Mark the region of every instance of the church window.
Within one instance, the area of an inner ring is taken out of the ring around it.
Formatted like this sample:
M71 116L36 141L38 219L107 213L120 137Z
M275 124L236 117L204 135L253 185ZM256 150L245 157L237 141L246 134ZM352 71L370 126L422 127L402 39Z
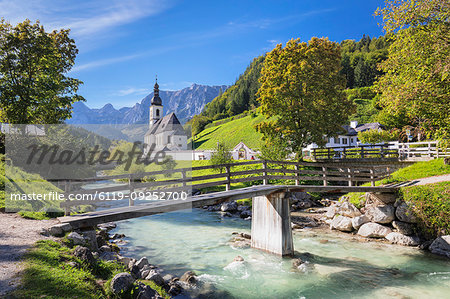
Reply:
M168 136L168 142L170 145L171 141L171 137L173 136Z
M156 116L159 117L160 116L160 112L159 109L156 109Z

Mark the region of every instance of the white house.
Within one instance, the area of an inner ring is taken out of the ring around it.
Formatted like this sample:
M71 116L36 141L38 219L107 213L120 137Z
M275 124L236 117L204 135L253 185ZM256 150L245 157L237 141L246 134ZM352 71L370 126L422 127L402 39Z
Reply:
M374 129L379 131L383 130L383 126L377 122L372 123L360 124L356 121L351 121L350 125L346 125L342 126L344 131L336 137L324 137L328 139L325 147L330 148L335 148L352 146L356 146L360 145L359 138L358 140L357 133L362 132L369 130L374 130ZM312 149L320 147L317 144L313 143L304 148L302 152L311 152Z
M162 101L159 95L159 86L156 81L154 88L154 95L151 101L149 120L149 129L144 137L145 149L145 153L150 149L153 144L155 144L154 151L187 151L187 136L181 124L175 114L176 113L171 113L163 117L163 108Z

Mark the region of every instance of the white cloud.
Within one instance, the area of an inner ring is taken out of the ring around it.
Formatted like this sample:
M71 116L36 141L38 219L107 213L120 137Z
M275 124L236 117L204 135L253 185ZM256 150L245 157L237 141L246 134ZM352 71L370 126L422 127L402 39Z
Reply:
M124 89L118 91L116 95L120 96L137 95L146 95L150 93L151 92L149 89L145 88L139 88L132 87Z
M56 0L0 0L0 12L4 18L14 24L22 21L27 18L33 21L39 19L48 30L64 28L71 28L73 35L77 38L94 37L94 34L105 32L119 26L134 22L140 19L160 13L169 7L171 1L145 0L88 0L84 1Z

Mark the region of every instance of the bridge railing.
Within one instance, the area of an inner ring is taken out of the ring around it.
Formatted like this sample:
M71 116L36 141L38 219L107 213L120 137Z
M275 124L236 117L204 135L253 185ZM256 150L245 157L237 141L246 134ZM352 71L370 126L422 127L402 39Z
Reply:
M450 157L450 151L440 148L438 141L430 141L426 142L402 143L395 142L373 145L346 146L327 148L317 148L312 150L312 156L315 161L326 160L330 161L343 160L381 159L410 161L421 160L427 160L444 157Z
M344 182L349 186L370 182L373 187L376 181L386 177L391 173L390 168L385 166L347 166L343 164L331 163L257 160L235 163L202 166L128 174L104 176L73 180L66 180L60 183L67 194L95 194L121 191L130 192L137 190L172 192L187 190L195 190L220 186L226 190L230 190L233 184L252 182L265 185L273 183L279 183L282 179L284 184L307 185L305 184L315 185L319 184L326 186L340 182ZM119 181L117 185L93 189L83 189L79 187L85 184L110 180ZM65 208L66 214L70 214L70 206L88 205L96 201L89 201L67 200L60 205ZM213 173L197 175L203 170L214 170ZM129 198L129 205L134 205L134 201Z

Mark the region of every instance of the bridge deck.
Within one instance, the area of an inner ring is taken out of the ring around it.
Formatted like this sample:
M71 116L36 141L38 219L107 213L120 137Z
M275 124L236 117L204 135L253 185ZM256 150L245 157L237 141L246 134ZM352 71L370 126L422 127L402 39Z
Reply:
M110 209L96 212L92 212L80 215L67 216L58 218L61 223L69 223L74 229L92 227L98 224L114 221L118 221L156 214L186 209L202 207L206 205L215 205L227 201L248 198L265 195L278 191L315 192L337 193L356 192L387 192L385 193L395 192L398 188L397 186L383 187L340 186L314 186L302 185L298 186L292 185L259 185L250 187L225 191L193 196L187 200L172 200L155 202L133 206Z

